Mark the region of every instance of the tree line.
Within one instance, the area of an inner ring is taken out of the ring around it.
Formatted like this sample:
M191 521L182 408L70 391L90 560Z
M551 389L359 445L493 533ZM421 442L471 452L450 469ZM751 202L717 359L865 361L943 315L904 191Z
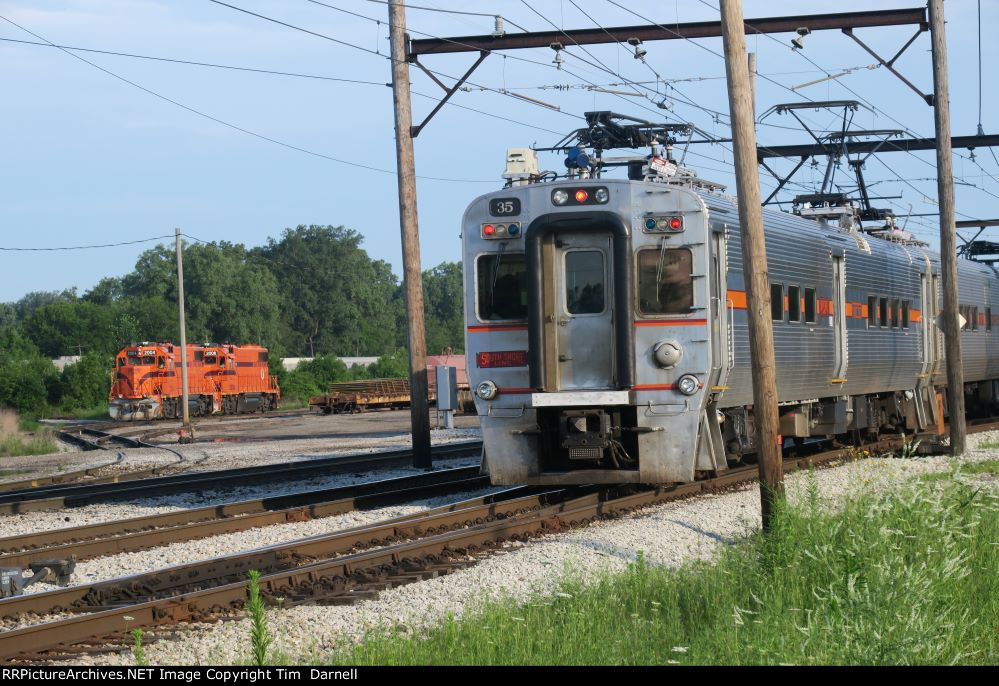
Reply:
M250 247L225 241L184 245L186 321L188 342L258 343L271 349L272 372L280 375L286 395L301 398L320 391L330 382L360 376L391 376L405 374L407 330L402 286L386 261L372 259L361 246L363 237L348 227L311 225L288 229L262 246ZM176 255L173 246L159 245L140 254L133 271L121 277L107 277L81 295L75 290L29 293L16 302L0 304L0 404L28 414L98 408L106 403L113 354L132 341L178 341ZM432 355L449 348L463 349L463 288L460 262L445 262L423 273L428 350ZM379 356L376 368L347 370L336 356ZM290 375L279 369L283 357L316 357L315 361ZM50 359L70 355L82 355L82 359L59 372Z

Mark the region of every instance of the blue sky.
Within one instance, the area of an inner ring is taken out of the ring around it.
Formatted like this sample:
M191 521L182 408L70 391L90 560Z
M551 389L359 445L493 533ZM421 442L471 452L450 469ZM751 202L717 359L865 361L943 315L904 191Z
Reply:
M211 121L133 87L56 49L0 41L0 247L41 247L113 243L171 234L176 225L197 238L257 245L297 224L342 224L362 232L368 252L401 270L396 178L285 148ZM500 187L506 147L552 144L580 124L584 110L607 109L652 119L662 115L652 100L590 92L578 85L620 83L623 79L583 62L597 60L630 81L697 79L673 82L674 92L709 110L727 112L723 64L720 40L649 42L646 66L633 58L627 46L569 48L564 71L554 69L550 48L490 55L470 79L476 85L512 89L562 107L559 113L490 91L460 92L453 102L516 121L506 121L456 107L445 107L416 140L417 174L465 181L418 181L423 268L460 257L459 222L466 205L476 196ZM204 0L89 0L0 2L0 14L50 41L64 45L384 83L390 80L390 63L382 57L270 23ZM388 170L395 168L391 92L387 87L223 70L87 53L76 53L126 79L231 124L324 155ZM802 54L790 51L790 35L748 39L763 75L757 82L758 110L803 99L787 89L848 68L861 68L839 79L799 89L810 100L859 99L877 108L856 114L858 127L905 128L921 136L933 136L933 111L885 69L867 69L875 60L839 31L808 35ZM16 300L28 291L91 287L104 276L127 274L147 244L72 252L0 252L0 301ZM301 0L230 0L232 4L387 55L386 6L367 0L329 0L328 4L381 20L380 24ZM953 130L956 135L974 134L978 123L977 6L975 0L947 0ZM934 152L885 155L868 163L865 175L877 195L903 195L893 203L898 214L935 212ZM958 212L972 218L999 215L999 166L986 149L972 162L964 149L955 158ZM604 26L644 24L645 20L605 0L532 0L531 5L560 28L592 27L576 5ZM768 2L744 0L746 17L918 6L918 1ZM982 125L987 133L999 129L994 78L999 49L991 34L999 18L999 2L982 2L985 78ZM490 33L493 19L410 9L407 20L413 32L447 36ZM715 0L645 1L619 3L654 22L716 20ZM521 2L421 0L414 5L499 14L531 31L552 27ZM728 146L697 146L686 162L707 177L734 186ZM920 37L895 65L927 93L933 89L928 33ZM808 141L787 117L769 116L758 132L761 145ZM891 56L913 33L912 28L861 29L857 34L884 55ZM717 122L703 110L677 102L669 115L727 137L724 115ZM451 75L461 74L474 59L468 54L426 58L427 67ZM934 242L936 217L911 218L907 227ZM412 69L413 92L437 96L439 90L423 73ZM0 38L38 40L0 20ZM434 101L414 94L414 119L421 120ZM830 113L806 112L809 121L821 128L833 121ZM561 159L543 155L542 168L562 169ZM809 183L821 173L807 168L796 178Z

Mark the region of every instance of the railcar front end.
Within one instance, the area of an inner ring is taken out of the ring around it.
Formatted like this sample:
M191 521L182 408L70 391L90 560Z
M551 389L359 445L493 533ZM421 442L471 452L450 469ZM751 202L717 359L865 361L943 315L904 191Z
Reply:
M724 235L710 231L707 208L699 195L685 186L637 180L572 179L514 186L475 199L463 218L467 369L482 427L486 462L494 484L650 483L691 481L697 471L720 471L726 468L717 411L709 403L711 388L719 383L727 361L725 331L711 331L713 322L727 320L718 259L724 260L725 250L712 250L712 241L724 241Z

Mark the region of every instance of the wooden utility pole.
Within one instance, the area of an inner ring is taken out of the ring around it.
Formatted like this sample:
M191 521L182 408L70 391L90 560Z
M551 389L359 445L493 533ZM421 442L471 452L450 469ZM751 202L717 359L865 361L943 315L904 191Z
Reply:
M757 64L757 53L748 53L748 67L752 109L755 123L756 101L756 93L755 88L756 84Z
M952 455L961 455L966 449L966 429L963 375L958 304L956 237L951 129L950 124L947 54L943 0L929 0L933 70L934 92L933 101L937 145L936 149L939 210L941 263L943 286L943 306L941 316L945 343L947 394L950 430L950 446Z
M747 293L747 306L755 423L756 427L763 528L769 529L776 499L782 495L783 486L776 385L776 371L770 303L770 291L758 172L753 95L747 60L744 23L741 0L721 0L720 9L729 98L743 259L743 269Z
M189 427L190 422L189 413L189 403L188 370L185 313L183 259L181 230L176 227L176 256L177 262L178 296L180 340L180 351L182 386L182 421L184 427Z
M414 467L428 468L432 467L423 297L418 220L409 72L405 15L405 7L400 0L389 0L389 15L393 95L395 122L399 202L403 257L404 285L408 322L410 370L411 417Z

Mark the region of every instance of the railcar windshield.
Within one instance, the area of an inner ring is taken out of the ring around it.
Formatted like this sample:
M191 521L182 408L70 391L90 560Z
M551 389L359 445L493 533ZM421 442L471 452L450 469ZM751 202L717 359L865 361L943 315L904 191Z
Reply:
M666 249L643 249L638 252L638 273L639 313L645 315L680 314L689 313L693 306L692 254L689 249L682 248Z
M135 352L129 352L127 355L127 362L129 365L144 366L150 366L156 363L153 356L149 355L141 355Z
M501 253L479 256L476 263L477 273L477 306L479 319L485 321L526 319L527 313L527 290L526 261L524 253Z
M605 310L604 261L602 252L589 250L583 251L576 250L565 254L566 309L571 314L594 314L601 313Z

